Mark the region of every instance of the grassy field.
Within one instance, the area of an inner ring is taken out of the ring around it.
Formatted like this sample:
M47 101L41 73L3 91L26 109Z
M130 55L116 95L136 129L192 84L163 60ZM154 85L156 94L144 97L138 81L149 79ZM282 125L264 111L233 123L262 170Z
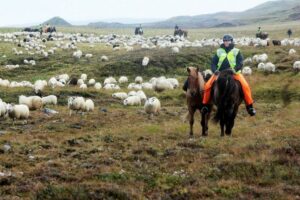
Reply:
M272 47L265 48L245 47L241 49L245 57L260 53L267 53L270 59L278 68L278 73L266 74L254 70L253 76L247 78L252 88L258 114L253 119L247 115L244 104L240 108L232 137L221 138L218 125L210 122L208 138L200 137L200 119L198 114L195 129L196 136L193 140L188 137L188 123L183 120L187 111L184 94L181 89L159 93L152 91L144 91L149 96L157 96L161 101L163 109L160 115L149 120L142 107L124 107L120 102L111 98L111 92L90 89L83 91L76 87L67 87L53 90L47 89L44 94L56 94L59 98L58 105L49 108L59 111L57 115L49 116L40 111L33 111L27 125L20 121L13 126L10 120L0 120L0 172L12 172L11 176L0 176L0 199L295 199L300 198L300 74L292 71L292 65L296 60L300 60L300 47L295 48L297 55L288 57L289 47ZM179 78L181 85L186 77L186 67L191 65L206 69L210 67L210 59L214 52L215 48L185 48L175 55L168 49L124 51L113 52L110 48L99 45L92 46L80 44L78 48L95 56L89 61L83 58L77 62L72 56L72 51L60 51L46 59L38 56L33 57L37 62L37 66L26 66L10 71L0 67L0 77L19 81L23 80L34 81L38 79L48 79L52 76L64 73L75 76L85 73L90 77L102 82L109 74L114 76L127 75L132 83L136 75L141 75L147 80L154 76L164 75ZM95 112L84 115L75 115L68 117L67 98L72 95L79 95L93 99L96 105ZM20 64L28 55L14 56L12 52L13 44L0 43L0 66L8 64ZM3 101L17 103L19 94L34 95L31 89L14 89L0 88L0 97ZM225 32L238 32L238 28L224 30L214 29L190 31L193 38L218 36ZM81 28L74 31L94 32L101 34L117 32L121 30L85 30ZM141 62L144 56L150 56L149 67L141 68ZM280 29L270 25L270 30L280 37L285 28ZM244 33L242 26L240 35L252 35L252 29L247 28ZM101 55L106 55L110 58L109 62L99 62ZM151 30L155 34L164 34L170 30ZM7 152L1 150L6 143L13 147ZM8 57L3 59L2 53ZM73 31L68 28L63 31ZM53 42L46 45L53 46Z

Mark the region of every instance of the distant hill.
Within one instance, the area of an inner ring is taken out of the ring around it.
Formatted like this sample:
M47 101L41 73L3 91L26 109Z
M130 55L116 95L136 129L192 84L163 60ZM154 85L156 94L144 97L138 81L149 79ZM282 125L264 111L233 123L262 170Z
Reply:
M59 17L54 17L48 20L41 24L50 24L52 26L72 26L70 23L63 19Z
M244 25L259 23L292 21L300 19L300 0L277 0L275 1L269 1L248 10L241 12L222 12L211 14L200 15L194 16L180 16L171 18L163 21L151 23L143 23L143 27L156 28L173 28L177 23L180 27L187 28L196 28L219 27L228 27ZM103 28L124 28L126 27L131 28L139 25L137 24L108 23L102 22L97 22L95 23L90 23L88 26Z

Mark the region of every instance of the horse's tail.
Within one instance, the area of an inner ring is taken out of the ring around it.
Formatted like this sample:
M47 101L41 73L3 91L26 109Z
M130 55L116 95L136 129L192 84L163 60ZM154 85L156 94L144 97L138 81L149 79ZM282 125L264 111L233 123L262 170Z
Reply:
M218 97L219 95L217 106L217 111L215 115L214 120L216 122L220 121L224 116L225 110L227 105L231 103L230 98L231 94L234 92L235 86L234 88L235 82L233 75L229 74L227 74L224 76L220 75L218 79L217 80L218 94L219 92Z

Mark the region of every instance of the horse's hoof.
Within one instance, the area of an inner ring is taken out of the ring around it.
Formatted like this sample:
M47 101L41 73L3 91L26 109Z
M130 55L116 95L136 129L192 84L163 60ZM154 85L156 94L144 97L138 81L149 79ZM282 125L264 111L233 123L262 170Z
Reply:
M201 135L203 136L201 137L207 137L209 135L206 133Z
M190 133L189 138L193 139L195 137L193 136L195 135L191 134Z

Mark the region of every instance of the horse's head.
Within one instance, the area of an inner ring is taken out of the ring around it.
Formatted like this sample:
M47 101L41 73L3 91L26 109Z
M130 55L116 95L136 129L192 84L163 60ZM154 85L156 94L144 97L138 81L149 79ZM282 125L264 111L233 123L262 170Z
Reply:
M188 75L188 89L192 97L196 96L199 91L199 86L200 88L199 81L199 68L192 67L188 67L187 69Z

